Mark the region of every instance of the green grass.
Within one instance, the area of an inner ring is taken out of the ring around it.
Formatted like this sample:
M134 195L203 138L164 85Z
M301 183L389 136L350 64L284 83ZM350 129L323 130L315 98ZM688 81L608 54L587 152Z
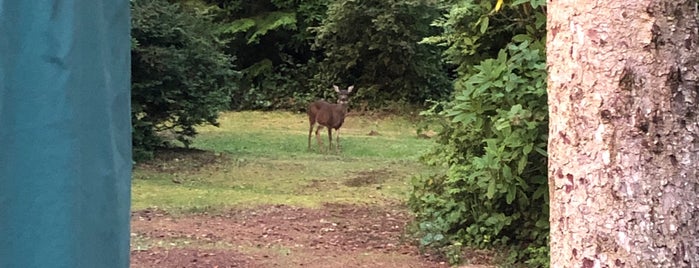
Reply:
M281 112L231 112L222 114L219 127L202 127L192 146L208 152L185 153L138 166L134 171L133 190L133 209L158 208L175 213L184 212L217 211L237 207L247 207L271 204L283 204L316 208L324 203L376 203L405 200L410 187L410 176L427 173L429 169L417 161L418 157L431 146L432 141L417 138L414 124L402 117L372 118L349 115L341 131L342 152L321 153L307 150L308 125L306 115ZM327 131L322 131L323 143L327 146ZM371 131L378 132L376 136L368 135ZM313 136L312 145L316 149L316 142Z

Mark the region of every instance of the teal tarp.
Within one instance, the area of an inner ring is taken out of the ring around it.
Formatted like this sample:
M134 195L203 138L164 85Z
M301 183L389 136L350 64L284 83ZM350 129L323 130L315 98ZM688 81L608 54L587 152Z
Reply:
M128 267L131 157L130 93L130 45L129 0L82 0L44 1L0 0L0 268L59 267L88 268Z

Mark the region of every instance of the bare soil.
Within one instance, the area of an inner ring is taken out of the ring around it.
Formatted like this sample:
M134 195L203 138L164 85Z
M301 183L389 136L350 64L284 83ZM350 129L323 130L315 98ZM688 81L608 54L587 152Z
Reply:
M154 244L144 250L133 250L131 254L131 267L415 267L449 267L444 261L433 255L421 253L405 236L405 228L411 217L401 205L379 207L370 206L328 204L319 209L299 208L282 205L261 207L253 209L230 211L223 214L210 215L204 214L174 216L158 210L137 211L132 214L132 236Z
M283 205L265 206L247 209L236 209L225 212L172 215L157 208L132 212L131 230L132 236L131 267L209 267L213 268L234 267L348 267L385 267L406 268L410 267L445 268L450 266L437 255L421 252L408 235L406 229L413 218L404 205L386 200L382 205L326 204L319 208L302 208ZM175 173L195 172L204 168L216 169L229 160L226 155L195 149L175 149L159 149L154 160L139 164L139 168L156 172ZM362 187L378 185L393 171L385 169L351 172L344 184L351 187ZM491 253L468 252L465 256L471 265L461 267L491 267L484 265L492 262ZM314 180L305 188L309 191L327 190L334 185L324 180Z

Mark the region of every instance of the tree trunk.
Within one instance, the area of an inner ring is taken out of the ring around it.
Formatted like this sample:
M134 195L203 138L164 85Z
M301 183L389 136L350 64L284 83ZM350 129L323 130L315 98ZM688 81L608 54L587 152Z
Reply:
M547 64L549 68L548 94L550 110L549 159L551 267L699 267L699 166L698 80L699 61L696 1L672 0L657 1L643 0L595 1L589 0L561 0L548 2Z

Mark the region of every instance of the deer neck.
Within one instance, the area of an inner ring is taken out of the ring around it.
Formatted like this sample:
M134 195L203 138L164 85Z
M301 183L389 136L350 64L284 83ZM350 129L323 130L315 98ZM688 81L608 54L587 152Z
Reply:
M346 103L339 103L335 105L337 106L336 110L341 112L343 113L347 113L348 109L348 104Z

